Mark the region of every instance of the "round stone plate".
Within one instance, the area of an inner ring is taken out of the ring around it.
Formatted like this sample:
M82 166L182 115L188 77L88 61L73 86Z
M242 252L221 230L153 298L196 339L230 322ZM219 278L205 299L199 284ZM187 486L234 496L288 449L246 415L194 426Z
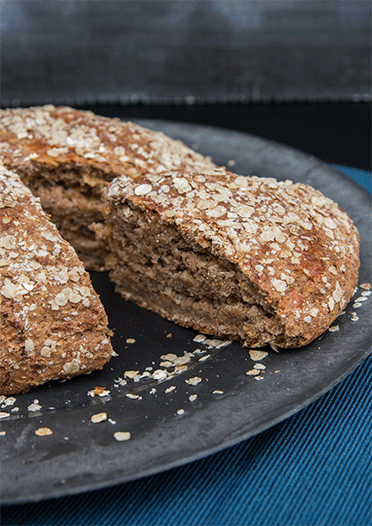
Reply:
M113 344L117 354L101 371L66 382L52 382L28 393L4 400L1 405L1 498L3 504L38 500L43 498L66 495L99 488L155 473L202 457L243 440L279 422L303 408L338 383L368 356L371 342L371 300L360 287L344 313L337 320L338 330L326 333L303 349L277 352L265 348L259 361L239 344L198 338L195 331L185 329L125 301L116 293L106 274L92 274L92 281L104 304L114 333ZM207 155L218 165L225 165L237 173L291 180L310 184L340 204L353 219L361 234L361 257L360 284L371 282L370 195L347 177L315 158L287 147L245 134L195 125L154 121L140 121L144 126L162 131ZM245 374L254 369L258 374ZM363 299L355 305L355 298Z

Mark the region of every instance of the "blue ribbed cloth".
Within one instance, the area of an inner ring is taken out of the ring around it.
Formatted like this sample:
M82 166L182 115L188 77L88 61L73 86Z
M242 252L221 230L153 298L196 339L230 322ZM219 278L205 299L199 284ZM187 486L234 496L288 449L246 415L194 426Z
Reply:
M134 526L371 526L371 387L372 355L367 360L342 382L318 400L292 417L264 432L235 446L206 458L166 472L102 490L64 498L43 501L38 503L2 507L1 522L4 526L27 525L111 526L115 525ZM339 166L334 166L371 192L372 173Z

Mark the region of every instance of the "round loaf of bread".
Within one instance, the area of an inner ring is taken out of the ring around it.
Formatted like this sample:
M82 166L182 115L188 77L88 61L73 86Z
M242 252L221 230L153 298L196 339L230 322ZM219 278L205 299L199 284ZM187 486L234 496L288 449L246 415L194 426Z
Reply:
M41 207L40 203L22 183L16 174L0 166L0 386L0 394L10 395L22 392L53 379L68 378L102 368L113 353L108 334L108 321L102 305L91 284L89 276L72 247L62 238Z
M112 206L107 221L106 241L112 252L106 263L120 294L182 325L217 336L240 340L245 346L258 347L268 344L281 347L299 347L307 344L326 330L347 304L357 285L359 262L359 234L349 216L332 201L310 186L267 178L237 176L220 169L211 174L172 172L134 177L120 177L113 182L108 193Z
M216 167L209 159L194 152L178 141L136 125L64 107L45 106L40 108L0 110L0 160L15 171L40 200L62 234L74 247L89 269L106 268L123 296L178 323L213 335L240 340L246 346L258 347L267 344L283 347L298 347L307 344L324 331L344 308L357 284L359 261L359 235L350 218L333 202L314 189L302 184L234 175Z

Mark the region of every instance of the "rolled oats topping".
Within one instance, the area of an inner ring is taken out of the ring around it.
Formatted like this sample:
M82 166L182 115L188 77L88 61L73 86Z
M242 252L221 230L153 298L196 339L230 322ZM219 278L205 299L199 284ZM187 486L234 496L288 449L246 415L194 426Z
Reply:
M6 164L16 162L18 166L32 166L35 162L39 165L63 162L87 163L94 167L109 168L117 173L138 174L149 172L155 174L171 169L185 170L190 169L202 171L213 169L214 165L209 159L195 152L179 141L174 140L161 133L150 130L133 123L102 117L87 111L80 111L67 107L57 107L47 105L42 107L16 108L0 110L0 158ZM32 144L38 143L38 152L32 152ZM137 191L151 191L146 187Z

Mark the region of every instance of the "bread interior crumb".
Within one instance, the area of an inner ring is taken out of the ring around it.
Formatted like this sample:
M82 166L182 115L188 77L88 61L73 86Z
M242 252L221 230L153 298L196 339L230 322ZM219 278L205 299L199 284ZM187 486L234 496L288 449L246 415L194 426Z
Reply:
M109 220L110 232L106 231L107 240L111 239L111 254L106 263L118 291L127 299L134 301L143 307L149 309L186 327L196 327L199 331L221 337L228 337L243 341L245 346L260 347L268 343L277 345L296 346L297 340L284 335L284 329L273 309L265 299L264 294L242 272L238 267L223 257L213 255L208 246L203 247L185 236L172 224L164 220L155 212L130 204L116 209Z

